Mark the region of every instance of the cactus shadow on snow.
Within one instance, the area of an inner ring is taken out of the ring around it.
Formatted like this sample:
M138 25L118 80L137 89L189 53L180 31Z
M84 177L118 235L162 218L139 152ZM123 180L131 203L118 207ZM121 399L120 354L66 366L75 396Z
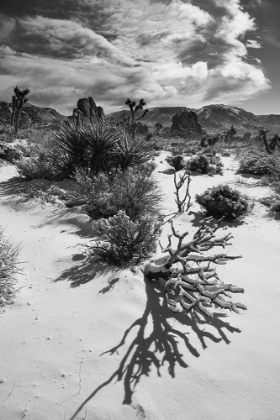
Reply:
M104 388L114 382L122 382L124 389L123 404L131 404L133 395L138 384L143 376L149 376L152 369L156 370L158 376L161 377L161 370L166 366L171 377L175 378L175 367L187 369L188 365L184 359L190 356L198 358L200 354L196 347L191 343L191 331L196 334L201 344L202 350L207 348L206 340L216 343L223 341L228 345L230 341L226 333L241 333L240 329L233 327L223 319L227 314L215 313L213 319L207 319L195 313L186 315L182 313L176 314L167 309L163 299L163 285L158 282L145 281L145 285L147 298L146 307L141 317L134 321L125 332L117 345L103 352L100 357L106 357L121 353L122 346L124 353L118 367L107 380L101 384L84 400L70 419L73 420L86 405L90 401ZM188 350L183 355L180 350L184 347ZM211 326L211 332L205 329L206 324Z

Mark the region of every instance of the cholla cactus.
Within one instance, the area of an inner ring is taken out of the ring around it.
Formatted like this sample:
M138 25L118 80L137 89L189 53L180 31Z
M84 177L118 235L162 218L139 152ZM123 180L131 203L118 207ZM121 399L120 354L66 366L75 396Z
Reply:
M29 89L20 90L17 86L14 90L15 95L12 96L12 109L11 122L11 126L14 127L14 131L15 135L17 134L18 130L19 116L24 104L29 100L26 96L30 93Z
M125 103L125 104L129 106L131 114L131 118L129 131L132 138L134 138L135 135L136 121L138 121L144 117L147 114L148 110L149 109L144 110L142 114L137 118L136 119L136 115L139 110L143 110L143 108L146 104L144 100L145 99L140 99L140 100L137 106L135 101L132 101L128 98Z
M184 239L189 233L178 234L175 230L173 223L171 222L172 233L168 238L168 246L162 250L163 256L147 264L144 269L145 276L151 280L156 280L160 278L166 281L164 294L167 306L174 312L185 311L185 312L196 311L207 317L213 317L213 313L208 309L218 307L239 313L239 309L247 310L246 306L240 303L234 303L229 299L225 299L231 297L230 293L243 293L244 289L230 284L226 284L221 281L216 270L216 265L225 264L229 260L234 260L242 256L230 256L224 253L220 253L213 255L207 252L217 246L224 248L228 245L233 236L230 233L226 235L218 237L216 235L222 219L212 227L210 225L213 220L211 217L204 220L201 226L190 241L184 243ZM176 249L171 246L172 238L176 238L178 240Z

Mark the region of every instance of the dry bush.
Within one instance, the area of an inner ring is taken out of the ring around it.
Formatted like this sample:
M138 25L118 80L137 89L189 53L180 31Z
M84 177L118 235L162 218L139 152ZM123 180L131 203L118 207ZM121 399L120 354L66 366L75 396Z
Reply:
M252 151L247 151L247 153L239 157L239 166L238 173L249 173L257 175L272 175L280 172L280 157L277 155L269 155L265 152L254 150L250 150Z
M227 220L235 220L248 213L250 208L248 198L237 190L230 187L226 184L224 185L220 184L220 185L210 188L209 188L200 195L196 195L196 201L206 210L207 214L219 219L219 218L223 217Z
M160 204L162 197L158 184L152 175L153 165L141 165L136 168L130 168L124 172L120 170L115 170L110 173L102 173L93 175L82 170L77 170L75 178L78 187L73 198L80 202L87 203L85 209L91 217L111 217L117 214L121 210L125 212L133 221L147 214L158 216L160 213Z
M93 222L93 234L94 245L89 246L90 254L98 257L104 261L108 261L116 265L121 266L127 264L139 264L142 260L147 259L150 255L156 251L157 243L161 230L161 223L149 215L143 216L134 221L123 211L120 210L116 215L107 219L103 219Z
M200 154L195 156L190 159L187 163L187 169L194 172L199 172L202 174L206 174L213 175L218 174L222 175L223 171L222 172L222 167L223 165L220 158L218 156L214 156L211 154L206 154L202 153Z
M13 303L13 299L16 292L15 284L16 282L16 274L20 272L18 266L19 264L18 257L20 249L21 248L12 246L8 240L4 235L4 231L0 228L0 307L11 304Z
M173 156L168 156L166 159L167 163L173 168L176 170L174 171L179 171L183 169L186 165L185 160L184 162L184 157L181 155L171 155Z

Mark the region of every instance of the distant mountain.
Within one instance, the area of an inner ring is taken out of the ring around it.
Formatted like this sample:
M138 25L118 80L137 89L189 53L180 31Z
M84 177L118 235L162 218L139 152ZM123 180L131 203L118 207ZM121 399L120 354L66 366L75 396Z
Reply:
M22 111L27 114L29 121L41 125L54 125L67 118L55 110L51 108L47 107L40 107L30 104L32 103L27 102L24 106ZM0 121L10 123L11 115L10 104L6 102L0 101ZM23 114L23 116L23 122L25 119Z
M217 133L221 133L229 129L233 125L237 130L237 132L241 134L247 131L257 132L261 126L271 132L271 134L280 133L280 115L256 115L241 108L219 104L212 104L196 109L185 107L194 111L197 113L199 122L205 131L210 134ZM50 107L39 107L27 102L23 109L28 116L29 121L44 126L51 127L68 118ZM170 127L172 122L172 116L183 107L158 107L154 108L149 108L149 111L141 121L143 123L153 128L158 121L166 127ZM0 100L0 121L10 122L10 115L9 104ZM130 116L130 110L123 110L106 115L106 119L114 119L121 122L124 116Z
M221 104L217 105L209 105L196 110L198 117L199 122L206 131L210 131L221 132L229 129L232 125L239 131L251 131L258 130L261 124L256 115L241 108Z
M263 126L266 128L270 127L270 131L274 132L279 132L280 122L280 115L271 114L269 115L258 115L257 117Z
M149 126L154 126L157 121L166 126L170 127L172 123L172 116L179 110L183 107L159 107L157 108L149 108L149 112L145 116L144 118L140 120L140 121ZM122 118L130 115L130 110L124 110L116 112L106 115L107 119L113 118L117 121L120 122L124 119ZM141 111L138 111L137 117L141 115Z
M260 127L264 126L267 129L273 132L280 132L280 115L266 115L258 116L241 108L219 104L214 104L212 105L208 105L198 109L188 108L196 112L198 116L198 121L206 132L211 133L220 133L229 129L232 125L236 128L238 132L243 133L247 131L258 131ZM154 126L156 122L160 122L165 126L171 127L172 116L183 107L159 107L157 108L150 108L149 111L141 121L142 122L149 126ZM127 116L131 113L127 110L112 113L107 116L109 118L113 118L118 121L122 120L124 115Z

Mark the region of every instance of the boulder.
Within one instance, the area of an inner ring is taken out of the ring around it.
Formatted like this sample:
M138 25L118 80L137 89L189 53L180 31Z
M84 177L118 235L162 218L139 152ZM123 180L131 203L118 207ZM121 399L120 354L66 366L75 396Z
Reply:
M89 119L92 123L98 119L103 119L104 115L104 111L102 107L96 105L96 104L92 97L87 97L89 98L82 98L77 101L77 106L78 107L73 110L73 118L78 119L80 114L81 115Z
M178 132L188 134L195 133L199 134L203 134L203 131L201 126L198 121L197 113L187 108L183 108L178 111L172 117L172 123L171 130L170 128L171 133Z

